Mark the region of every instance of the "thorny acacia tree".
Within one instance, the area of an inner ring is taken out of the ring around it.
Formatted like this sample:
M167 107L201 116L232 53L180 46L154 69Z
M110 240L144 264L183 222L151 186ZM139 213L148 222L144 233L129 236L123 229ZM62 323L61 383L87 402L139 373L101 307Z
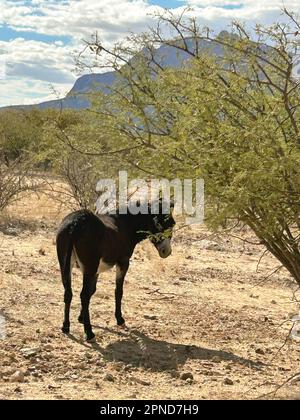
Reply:
M284 17L288 23L277 23L270 27L257 26L254 31L248 31L239 23L233 23L231 33L224 32L216 36L207 28L201 29L188 11L180 16L173 15L169 12L159 15L157 27L140 36L132 36L109 51L95 35L78 59L78 64L87 67L111 66L119 76L109 95L100 95L100 99L94 98L94 113L106 118L119 143L112 142L110 150L123 162L144 173L173 178L204 178L206 186L206 221L213 227L224 227L237 221L251 227L261 242L283 265L300 285L300 199L300 82L295 73L295 64L299 58L300 36L300 24L294 15L285 10ZM163 53L166 48L176 51L183 61L181 66L169 68L165 65ZM94 61L89 58L87 65L87 52L93 53Z

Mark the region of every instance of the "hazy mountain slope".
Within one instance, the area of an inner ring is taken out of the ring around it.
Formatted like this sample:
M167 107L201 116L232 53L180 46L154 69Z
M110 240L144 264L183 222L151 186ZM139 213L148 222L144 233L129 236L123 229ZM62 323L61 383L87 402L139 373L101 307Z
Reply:
M5 109L11 108L15 109L22 108L29 109L33 107L37 107L40 109L54 108L59 109L61 108L66 109L83 109L89 107L89 102L85 95L86 93L99 90L109 94L109 86L112 86L116 79L116 72L111 71L99 74L97 73L84 75L78 78L70 91L65 98L43 102L39 104L27 105L23 105L1 108ZM190 59L191 55L174 47L164 45L157 49L155 60L159 62L164 67L178 67L185 61ZM218 55L221 54L221 49L211 43L202 40L199 44L199 48L204 50L208 49L213 53ZM191 40L186 40L190 47L192 47L191 42L194 42Z

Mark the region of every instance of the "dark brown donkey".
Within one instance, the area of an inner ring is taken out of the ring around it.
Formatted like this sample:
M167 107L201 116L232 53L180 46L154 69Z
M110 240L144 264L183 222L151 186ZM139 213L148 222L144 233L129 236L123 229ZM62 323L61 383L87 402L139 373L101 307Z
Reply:
M118 325L122 325L126 322L122 316L121 305L123 293L123 284L135 246L141 241L147 238L154 244L161 258L167 258L171 253L171 247L170 242L175 222L171 214L162 214L162 206L160 202L160 214L151 214L149 208L149 214L133 214L96 215L89 211L82 210L71 213L64 219L58 231L56 243L58 257L64 289L65 315L62 329L63 333L69 333L70 327L69 315L72 297L71 274L73 265L76 261L83 274L83 287L80 295L81 299L81 311L78 321L84 324L84 330L88 341L93 341L95 336L92 330L89 313L89 305L91 297L95 292L99 273L107 270L116 265L115 314Z

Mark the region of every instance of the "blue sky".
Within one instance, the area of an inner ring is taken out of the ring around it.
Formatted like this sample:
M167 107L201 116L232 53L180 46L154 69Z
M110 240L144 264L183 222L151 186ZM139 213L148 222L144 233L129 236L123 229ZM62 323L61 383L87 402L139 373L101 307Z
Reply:
M280 9L283 4L282 0L265 0L260 2L256 0L0 0L0 106L31 103L36 103L53 98L57 95L64 95L70 90L78 75L74 73L74 62L72 58L75 49L79 48L83 39L87 39L97 29L102 40L110 45L126 36L129 31L140 33L147 29L147 26L153 24L152 14L159 8L170 8L179 13L187 5L191 6L200 24L207 25L218 31L227 28L231 20L240 19L251 25L258 23L272 23L280 19ZM300 13L300 0L285 0L285 4L289 9Z
M66 36L53 35L41 34L37 32L29 31L16 30L4 24L4 25L0 27L0 41L9 41L15 38L21 37L27 40L31 40L40 41L44 42L49 43L57 41L61 41L66 44L72 42L72 37Z

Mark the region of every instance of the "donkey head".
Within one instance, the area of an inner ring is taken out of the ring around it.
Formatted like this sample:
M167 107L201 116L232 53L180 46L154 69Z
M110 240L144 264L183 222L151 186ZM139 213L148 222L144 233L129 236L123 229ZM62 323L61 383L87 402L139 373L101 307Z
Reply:
M152 220L151 233L149 237L150 241L154 244L161 258L167 258L171 254L172 250L171 245L171 241L173 230L174 224L175 226L175 221L172 215L172 211L174 207L173 203L170 204L170 213L164 213L164 206L162 201L160 199L159 204L159 210L158 214L154 214Z

